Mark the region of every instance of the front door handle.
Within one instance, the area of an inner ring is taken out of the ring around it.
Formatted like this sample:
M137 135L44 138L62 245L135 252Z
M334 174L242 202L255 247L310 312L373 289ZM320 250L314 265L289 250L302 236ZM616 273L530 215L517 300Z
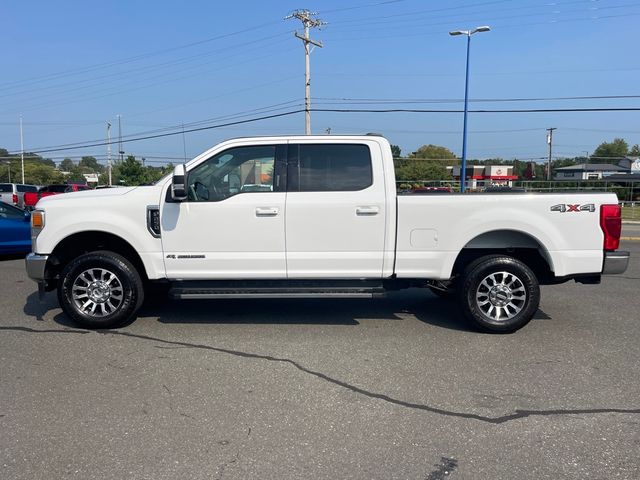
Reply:
M356 208L356 215L361 216L373 216L378 214L379 212L379 207L375 206L360 206Z
M255 211L256 216L259 217L270 217L277 216L279 212L279 208L275 207L257 207Z

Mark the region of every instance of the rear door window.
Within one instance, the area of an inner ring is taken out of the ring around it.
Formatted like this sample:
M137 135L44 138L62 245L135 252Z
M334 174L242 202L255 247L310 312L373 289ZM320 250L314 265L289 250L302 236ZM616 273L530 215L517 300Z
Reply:
M312 192L333 191L357 191L366 189L373 184L373 177L370 151L368 146L359 144L300 144L290 146L288 162L289 166L288 177L290 184L290 191Z

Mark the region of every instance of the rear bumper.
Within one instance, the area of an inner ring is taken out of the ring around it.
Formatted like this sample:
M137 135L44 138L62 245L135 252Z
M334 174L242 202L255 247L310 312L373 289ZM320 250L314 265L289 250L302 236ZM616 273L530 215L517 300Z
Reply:
M27 274L30 278L37 282L45 280L45 270L47 262L49 255L40 255L33 253L31 253L26 257L25 262Z
M614 251L610 252L605 252L605 255L603 265L603 269L602 273L607 275L614 274L620 274L625 272L628 266L630 253L629 252L621 251Z

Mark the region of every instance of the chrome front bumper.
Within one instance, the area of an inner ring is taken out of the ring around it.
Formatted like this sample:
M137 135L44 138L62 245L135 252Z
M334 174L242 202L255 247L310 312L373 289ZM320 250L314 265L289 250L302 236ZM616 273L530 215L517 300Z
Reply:
M625 272L628 266L630 256L629 252L621 251L614 251L612 252L605 252L602 274L620 274Z
M45 281L45 270L47 262L49 255L40 255L33 253L31 253L26 256L25 262L27 274L30 278L37 282Z

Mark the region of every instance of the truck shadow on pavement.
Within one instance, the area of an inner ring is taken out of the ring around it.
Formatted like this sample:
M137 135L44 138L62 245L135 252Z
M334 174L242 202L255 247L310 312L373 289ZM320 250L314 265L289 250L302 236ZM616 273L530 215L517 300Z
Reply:
M152 298L142 306L138 314L138 321L149 319L168 324L277 324L359 326L363 321L398 321L415 319L425 324L441 328L460 331L475 331L474 327L464 319L454 301L439 298L423 290L408 290L389 294L386 298L368 299L255 299L185 300L179 301L162 298ZM47 293L42 303L38 299L38 293L34 292L28 296L23 311L27 315L41 322L50 310L59 309L55 293ZM78 328L63 312L54 315L53 321L63 326ZM551 318L539 309L533 320L547 320Z

